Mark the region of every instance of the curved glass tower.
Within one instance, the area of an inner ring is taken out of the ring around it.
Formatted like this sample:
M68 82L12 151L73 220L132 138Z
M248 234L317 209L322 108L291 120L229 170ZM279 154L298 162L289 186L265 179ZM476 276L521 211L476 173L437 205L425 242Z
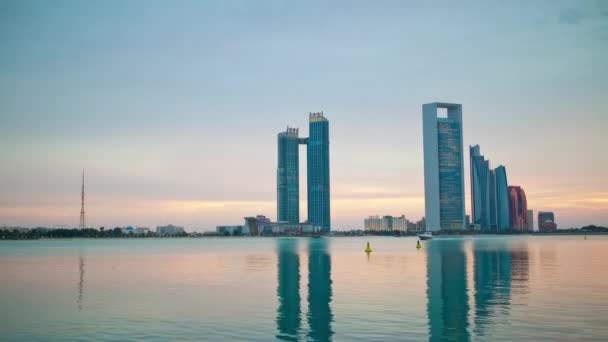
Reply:
M470 165L471 187L471 209L472 213L471 220L473 224L478 225L483 229L487 229L490 228L490 190L489 186L490 182L489 171L489 161L485 160L484 156L480 154L479 144L474 146L470 146Z
M496 209L497 229L501 230L510 229L509 206L509 200L508 185L506 171L505 167L501 165L494 169L496 190L495 188L496 198Z

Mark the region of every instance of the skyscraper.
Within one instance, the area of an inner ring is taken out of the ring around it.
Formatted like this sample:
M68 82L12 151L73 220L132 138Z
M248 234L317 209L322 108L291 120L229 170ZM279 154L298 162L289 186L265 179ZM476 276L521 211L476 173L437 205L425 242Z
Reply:
M490 180L489 161L485 160L484 156L480 154L480 150L479 145L469 147L470 157L471 196L472 225L478 225L483 229L490 229Z
M287 127L287 130L278 134L278 157L277 180L277 220L280 222L288 222L294 224L299 223L299 146L298 129Z
M309 138L299 138L298 129L287 127L286 131L278 134L277 200L277 217L279 222L287 222L293 224L298 224L300 219L299 214L299 144L307 145L308 215L308 222L312 225L319 228L324 232L330 232L330 184L329 161L329 121L323 116L323 112L309 114Z
M527 222L526 230L530 231L534 231L534 225L533 210L528 209L527 212Z
M330 183L329 160L329 121L323 116L323 112L309 114L309 134L307 154L308 182L308 221L315 226L320 226L324 232L330 232Z
M511 228L518 230L523 230L527 228L527 203L526 196L524 191L522 187L516 186L508 186L510 203L509 207L510 211L510 216Z
M511 228L510 221L510 202L506 170L504 166L501 165L494 169L495 181L496 205L496 212L497 230L503 230Z
M489 188L489 195L490 217L490 229L497 229L497 200L496 195L497 197L496 190L496 173L494 169L489 170L489 182L488 180Z
M465 224L463 152L462 127L462 108L461 104L437 103L423 104L423 132L424 154L425 192L425 206L426 230L433 231L444 229L462 229ZM438 117L437 108L447 108L447 117Z

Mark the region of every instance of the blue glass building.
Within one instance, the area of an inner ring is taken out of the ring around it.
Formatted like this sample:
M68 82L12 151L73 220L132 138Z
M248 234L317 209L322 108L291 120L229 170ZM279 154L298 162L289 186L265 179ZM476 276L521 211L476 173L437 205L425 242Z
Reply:
M444 229L462 229L465 224L463 156L462 129L462 108L461 104L439 103L431 103L423 105L423 129L425 188L425 206L426 230L433 231ZM447 117L438 117L437 112L438 107L447 109Z
M329 159L329 121L323 116L323 112L309 114L309 134L307 151L308 185L308 221L315 226L321 227L324 232L330 232L330 182Z
M474 146L470 146L470 165L471 187L471 209L472 213L471 220L472 224L478 225L483 229L490 229L490 178L489 161L485 160L484 156L480 154L479 144Z
M510 222L509 207L509 200L508 185L506 171L505 167L501 165L494 169L496 190L495 188L496 198L496 209L497 229L502 230L509 229L511 226Z
M288 222L294 224L299 224L299 146L298 129L288 127L286 131L278 134L278 157L277 180L277 220L280 222Z
M496 181L495 170L489 170L489 192L490 200L489 198L490 212L490 229L497 229L497 215L496 192Z

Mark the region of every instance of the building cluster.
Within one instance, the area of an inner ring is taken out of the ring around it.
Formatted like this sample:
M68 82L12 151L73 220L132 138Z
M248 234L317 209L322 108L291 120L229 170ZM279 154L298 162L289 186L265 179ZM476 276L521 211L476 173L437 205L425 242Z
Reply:
M287 127L286 131L278 133L277 201L277 222L272 222L263 215L245 218L245 224L241 226L216 226L216 232L221 235L250 235L283 234L291 235L315 233L329 233L331 229L330 210L329 136L329 121L324 117L323 112L309 114L309 138L300 137L298 128ZM300 221L299 200L299 145L307 145L307 181L308 219L305 223Z
M503 165L491 169L490 162L481 153L479 145L470 146L469 150L471 197L471 208L470 223L465 214L464 163L462 120L462 105L447 103L431 103L423 105L423 132L425 188L425 209L426 227L428 231L447 230L456 230L466 228L497 231L510 230L533 231L533 212L528 210L525 190L520 186L508 184L506 169ZM549 215L539 216L538 222L540 231L556 229L552 212L549 220ZM448 116L438 116L438 109L445 109Z
M322 231L321 227L306 223L272 222L270 219L263 215L258 215L254 217L245 217L245 222L243 225L225 226L217 226L216 231L217 235L234 236L248 235L253 236L278 235L302 235L318 233Z
M424 225L424 218L417 222L412 222L407 219L404 214L398 217L388 215L380 217L382 216L371 216L365 219L364 220L364 227L365 231L384 231L407 232L417 232L425 230Z
M277 198L277 221L296 225L300 223L299 202L299 145L307 145L307 184L308 222L326 233L330 232L330 183L329 160L329 121L324 117L323 112L309 114L309 138L299 138L298 129L288 127L286 131L278 134Z

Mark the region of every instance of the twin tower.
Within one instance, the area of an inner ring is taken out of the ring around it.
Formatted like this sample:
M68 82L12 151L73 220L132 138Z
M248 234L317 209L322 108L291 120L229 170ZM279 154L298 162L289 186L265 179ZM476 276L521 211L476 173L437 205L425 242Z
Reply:
M323 112L309 114L309 138L302 138L298 137L298 129L288 127L286 131L278 134L277 200L277 221L293 224L300 224L299 205L299 144L307 145L307 174L308 206L308 223L320 228L324 232L330 232L330 184L329 161L329 121L323 116Z

